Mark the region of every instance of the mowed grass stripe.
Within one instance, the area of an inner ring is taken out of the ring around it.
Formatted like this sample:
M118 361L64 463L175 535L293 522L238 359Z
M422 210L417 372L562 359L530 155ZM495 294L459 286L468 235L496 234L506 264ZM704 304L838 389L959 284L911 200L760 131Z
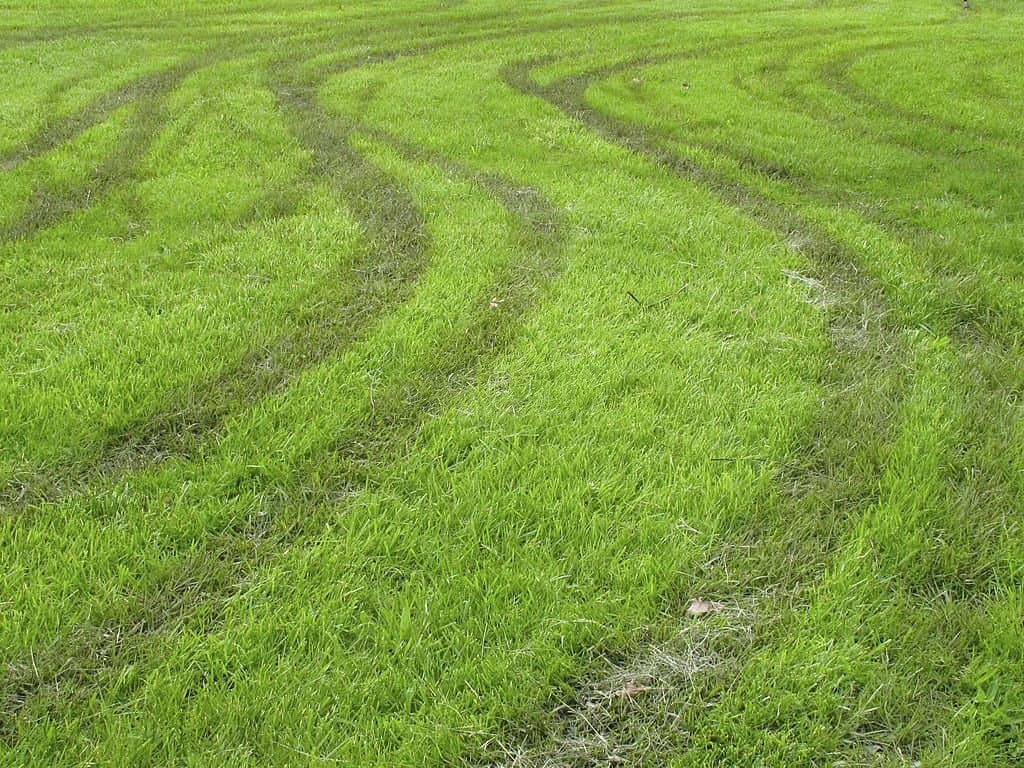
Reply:
M145 670L140 665L163 636L184 631L197 620L207 632L216 628L222 604L243 589L247 581L285 552L319 534L336 511L336 503L370 483L366 467L382 466L407 449L419 423L478 376L480 370L515 337L515 328L528 317L529 309L558 271L559 215L532 189L508 186L496 177L469 177L494 193L522 228L504 274L473 300L478 319L455 334L447 348L436 350L437 359L416 376L370 394L374 402L365 422L335 439L329 453L339 462L330 467L330 481L310 491L296 490L286 497L303 499L302 505L265 510L262 515L239 518L190 551L145 594L126 596L124 603L135 607L133 615L116 623L100 621L94 629L84 627L67 633L74 640L58 645L47 662L37 657L12 665L6 688L11 712L20 713L24 707L37 716L52 704L58 712L81 703L83 697L102 695L102 685L124 680L125 669L141 684ZM298 465L291 470L297 479L322 469ZM119 686L117 696L130 696L132 691ZM491 307L489 299L501 296L501 306ZM322 109L303 106L303 116ZM259 477L249 490L259 493ZM281 482L279 475L265 482ZM457 168L448 162L446 172ZM7 720L8 735L14 726Z
M115 187L129 182L133 171L161 129L167 116L165 105L167 93L189 73L191 68L183 67L146 79L142 87L132 92L133 100L137 101L129 126L115 151L78 186L61 193L37 192L29 208L0 232L0 242L24 239L83 209ZM74 136L75 123L66 137L57 137L53 139L54 146ZM42 141L41 152L50 149L48 137ZM28 148L26 157L33 156L37 147ZM106 105L100 105L101 118ZM15 166L20 160L21 156L15 156Z
M862 205L867 194L858 189L838 189L800 167L778 165L780 160L746 146L702 138L707 130L697 130L682 141L690 154L696 149L703 150L713 164L716 157L731 159L739 168L753 171L779 187L783 184L805 198L804 205L815 205L823 210L841 206L847 211L842 215L863 218L875 223L882 231L872 232L864 225L865 237L872 241L872 248L880 252L888 248L900 254L900 263L909 266L916 258L914 252L921 247L921 237L935 237L908 219L882 207ZM932 289L926 304L917 310L918 317L908 317L907 322L925 325L934 330L946 329L966 342L977 335L1005 350L1012 348L1020 321L1018 305L1007 291L979 282L977 271L949 274L955 259L963 259L963 243L943 247L929 275L918 267L916 273L906 272L906 277L922 283L942 281L941 290ZM793 109L821 118L821 122L841 126L843 135L818 138L817 124L794 124L794 135L806 131L808 146L819 146L818 142L852 139L863 134L868 121L855 116L854 111L810 101L787 88L781 89L776 103L795 105ZM992 183L999 183L1001 160L993 157L985 162L975 162L965 169L964 162L951 158L947 160L950 177L970 171L972 183L950 193L964 199L965 205L999 204L995 195L989 194L983 203L974 201L968 193L984 190L985 178L991 175ZM679 144L678 131L645 125L646 130L666 141ZM858 141L871 141L873 151L891 153L891 146L882 140L861 137ZM630 62L636 89L647 62ZM933 160L920 158L915 161L923 175L933 171ZM1007 280L1014 265L1007 260L989 267L1004 273ZM909 147L914 154L921 154L909 139L897 143ZM778 80L783 74L768 65L767 70ZM607 93L623 96L620 84ZM790 57L805 49L801 46L790 50ZM622 66L604 70L604 74L621 71ZM811 46L811 55L817 57L819 46ZM875 243L880 238L891 239L888 243ZM773 85L765 79L765 90ZM741 85L740 91L754 94ZM973 290L965 295L965 285Z
M90 128L109 119L114 112L135 101L150 102L154 97L171 89L199 65L187 63L164 71L145 74L95 98L89 105L40 129L24 143L10 148L0 154L0 167L8 171L13 170L29 159L52 150L61 144L71 141Z
M88 461L76 456L73 464L59 464L47 473L20 472L11 482L6 496L22 506L58 500L61 495L83 489L85 484L136 469L150 462L193 452L221 428L226 417L277 390L308 367L314 366L363 334L379 314L403 301L427 264L427 238L413 202L349 146L352 131L346 122L319 108L304 86L289 91L279 82L272 89L301 145L311 158L311 178L304 183L307 188L325 183L356 217L362 231L362 242L353 257L345 257L336 274L326 276L314 294L301 297L310 307L300 314L298 328L242 358L237 364L207 382L171 397L165 410L128 424L109 436ZM287 216L301 200L296 194L279 210L271 210L271 217ZM244 224L259 224L267 220L265 216Z
M806 427L794 452L799 465L778 467L778 493L756 506L760 521L745 534L742 526L725 538L728 544L694 572L691 587L696 593L719 596L760 596L758 634L772 636L776 599L791 607L809 598L800 587L814 581L847 532L878 500L878 479L889 458L886 445L900 427L900 404L911 381L897 363L909 349L904 329L890 324L888 302L881 287L861 271L851 248L796 212L764 196L760 191L697 164L647 137L645 133L590 107L584 95L598 74L585 74L539 87L530 76L531 62L505 70L506 83L520 92L543 98L596 133L711 191L786 242L800 241L799 251L816 266L812 277L820 283L834 349L820 383L825 395L817 419ZM528 753L549 737L542 733L520 737ZM723 682L720 675L712 675L698 684L708 696ZM634 736L627 718L622 731L603 734L617 743ZM682 616L688 592L677 596L675 611ZM731 649L736 653L755 653L756 645ZM725 457L740 462L751 460L743 457Z
M999 388L1012 393L1018 385L1014 383L1020 380L1019 370L1014 373L1013 369L1004 368L1000 371L1003 377L1001 384L996 384L997 389L995 398L990 398L986 392L980 399L964 392L962 398L968 402L973 401L979 405L972 406L972 410L977 412L981 401L984 402L997 404L997 412L990 411L976 423L992 424L1005 423L1006 418L1012 418L1014 407L1006 408L1005 403L1005 395L998 395ZM575 85L572 92L578 97L574 100L565 99L560 104L568 113L576 116L594 114L587 111L589 108L580 97L590 83L586 81L585 85ZM989 568L1002 559L1003 565L1002 575L992 582L994 588L998 589L1000 585L1005 584L1007 579L1012 579L1012 565L1007 571L1006 567L1013 560L1003 560L1009 553L1000 554L998 550L1000 545L996 544L997 549L990 552L984 568ZM976 433L972 438L968 438L970 444L983 451L992 446L1001 442L998 429ZM980 523L982 530L989 529L989 535L1000 536L1000 519L1006 520L1002 517L1008 510L1004 503L997 503L990 523ZM1020 489L1012 483L1008 485L1004 482L1002 485L1004 497L1006 501L1019 495ZM623 144L636 150L638 146L643 147L642 139L635 133L629 133L628 139L622 141ZM954 587L960 577L958 574L950 583L949 588L931 583L928 587L929 597L933 590L944 593L946 589ZM944 702L939 708L939 713L958 710L962 705L957 702ZM957 560L958 549L953 545L948 548L943 548L943 557L952 557ZM891 738L887 735L895 730L891 722L886 722L885 737L880 735L876 738ZM972 571L971 558L960 561L962 568L966 568L968 573ZM931 618L927 609L917 619L922 623L927 623ZM1003 752L987 755L987 759L994 759L1000 754L1005 758L1009 758L1009 753ZM546 93L557 92L558 83L546 87ZM892 457L898 466L905 460L897 453ZM864 748L864 744L854 744L851 748L854 753ZM987 353L990 357L994 350L988 350L983 344L980 349L983 355ZM895 744L892 748L899 749L899 731L896 729ZM793 230L785 227L780 232L785 235L793 235ZM758 670L762 660L755 660L751 668ZM920 522L916 525L907 524L909 530L919 530ZM818 759L833 758L836 755L816 755ZM863 401L855 397L854 401L858 408L863 405ZM965 663L970 659L970 655L966 655L961 658L961 663ZM604 115L596 119L605 128ZM749 759L749 755L745 758L741 758L738 751L734 758L738 760ZM968 369L959 374L959 376L967 376L971 375ZM950 510L954 518L960 512L956 509ZM627 129L617 128L618 135L622 135ZM659 148L655 151L657 157L665 151ZM816 541L816 551L820 552L820 541ZM836 298L833 291L829 291L830 298L834 300ZM750 733L756 732L758 728L763 728L763 726L755 726ZM973 584L976 577L966 576ZM860 370L860 366L851 367L851 371ZM746 206L747 201L743 199L744 210L748 210ZM914 635L915 640L920 643L920 636ZM956 534L950 531L951 538L957 538ZM890 356L896 348L889 348ZM940 618L938 622L943 623L947 620ZM911 346L920 346L919 341ZM922 600L927 600L928 596L922 596ZM915 428L914 433L915 435L920 428ZM887 365L891 366L894 364L890 361ZM749 695L747 691L740 695ZM825 235L830 238L835 235ZM825 286L830 285L826 281ZM895 357L889 359L895 361ZM1005 527L1005 521L1001 524ZM949 567L948 564L941 567ZM836 599L830 596L830 600ZM878 434L875 432L867 434ZM1007 532L1004 527L1004 534ZM808 536L806 540L811 540ZM811 743L810 738L807 743ZM520 79L520 87L522 87ZM701 177L703 181L705 177Z
M155 461L196 451L232 411L284 385L290 376L330 354L342 341L331 337L356 332L359 322L336 323L325 317L305 317L302 329L267 344L207 382L189 385L183 392L167 394L167 405L154 413L136 418L105 435L90 455L74 454L67 459L47 462L48 466L15 467L1 497L9 510L20 510L79 492L95 480L133 470ZM486 30L460 35L441 35L436 41L333 62L312 68L319 78L401 57L422 55L468 41L507 39L512 32L507 29ZM273 192L247 216L238 222L238 226L254 225L287 216L302 196L292 191L283 195ZM304 102L310 108L310 75L290 75L282 79L281 65L274 65L277 96ZM327 120L336 133L325 137L323 128L312 140L321 151L314 161L314 174L307 186L322 177L324 147L342 147L350 126L336 116ZM226 48L207 56L205 66L238 58L259 44L249 42L246 46ZM74 211L74 199L90 203L95 189L95 173L72 193L65 214ZM188 73L202 68L196 63L167 71L163 76L169 90L172 78L177 83ZM302 301L334 311L330 297L304 296ZM39 228L55 223L37 207L22 219L39 219ZM541 29L571 29L586 22L540 24ZM362 189L352 176L348 188L354 200L362 200ZM318 41L311 46L307 40L307 55L329 51ZM372 274L367 273L357 294L371 284ZM40 203L42 210L52 210L58 220L63 215L50 205ZM274 41L296 53L286 38ZM310 125L328 116L321 114L306 122ZM372 210L375 202L364 200L364 210ZM601 25L615 23L617 18L600 20ZM356 316L353 304L344 313ZM110 183L128 181L111 176ZM364 270L358 265L352 270L358 274ZM393 232L401 232L401 227L391 225ZM373 253L364 252L365 258L375 258Z
M395 6L378 25L356 7L248 14L212 5L207 16L275 54L268 81L279 98L258 122L338 121L345 148L390 175L425 222L430 259L404 299L374 315L364 333L252 398L229 391L217 416L200 426L158 427L144 446L130 438L96 454L69 413L64 444L85 461L77 478L38 461L52 488L29 517L4 521L10 707L4 750L8 762L172 764L212 756L227 764L317 762L368 765L653 763L1007 764L1020 759L1020 566L1019 335L1012 169L998 170L1009 148L961 155L939 134L961 101L936 105L941 84L898 93L911 66L936 73L957 55L1011 35L1009 5L992 0L976 13L920 2L899 9L873 2L804 8L618 6L567 9ZM75 231L96 232L118 207L151 217L155 232L112 248L111 261L173 236L202 264L244 265L247 250L301 266L286 231L339 232L338 269L363 253L365 229L322 173L296 162L302 141L249 182L260 192L221 206L216 176L197 174L195 214L172 198L187 186L148 178L194 154L198 166L231 154L229 142L201 151L189 116L166 127L133 180L103 202L5 245L13 285L60 283L24 271ZM280 287L236 356L289 336L320 284L313 273ZM38 324L12 338L31 393L45 395L29 346L49 344L45 322L62 322L58 293L33 316L19 295L11 311ZM893 31L940 43L928 58L915 45L861 56L841 73L883 103L873 108L818 71L837 55L891 43ZM187 344L174 356L160 333L123 326L161 356L196 370L203 398L224 355ZM695 674L667 674L654 691L620 695L658 654L687 653ZM982 55L963 106L998 103L998 56ZM511 266L546 247L558 250L558 290L539 289L546 276ZM179 408L152 398L108 434L122 436ZM692 596L722 600L719 618L678 627ZM139 34L191 37L185 17L167 12ZM968 123L996 136L1013 134L999 108ZM260 61L235 58L222 82L250 82ZM96 314L121 323L128 305L95 301ZM227 341L245 320L237 311L221 315ZM597 695L608 705L597 718L578 717ZM900 109L927 113L918 126L900 124ZM128 31L132 14L105 9L115 26ZM673 96L673 77L694 85L684 97ZM113 365L110 393L127 391ZM202 91L179 89L179 108ZM89 385L55 390L76 399Z

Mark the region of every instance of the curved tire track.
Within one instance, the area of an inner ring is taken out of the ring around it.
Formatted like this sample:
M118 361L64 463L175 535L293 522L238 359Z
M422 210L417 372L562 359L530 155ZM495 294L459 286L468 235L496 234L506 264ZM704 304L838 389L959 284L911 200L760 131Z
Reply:
M561 215L537 190L517 185L402 142L384 132L364 127L361 132L414 160L433 164L489 192L520 223L514 256L475 302L481 308L464 332L447 339L437 357L444 365L420 370L411 380L392 383L392 391L379 393L381 402L395 404L390 410L376 410L349 434L338 437L330 452L340 461L331 483L291 507L288 517L279 509L238 520L191 552L152 591L128 597L125 604L138 606L127 620L100 621L98 627L80 627L42 659L37 656L9 664L0 716L0 732L9 742L16 740L19 716L26 708L54 713L88 695L94 696L118 679L120 670L147 664L146 652L155 637L181 629L202 608L207 632L221 623L227 599L290 546L314 537L323 527L325 516L345 493L373 484L366 466L395 460L405 453L423 423L474 380L474 376L508 347L551 281L561 272ZM344 122L317 104L310 91L278 82L274 87L286 111L293 111L297 129L328 177L342 160L345 167L359 166L361 175L346 175L338 184L349 192L361 190L368 175L382 181L383 175L347 145L356 125L345 123L344 137L323 127ZM367 198L355 205L376 246L367 251L379 256L382 243L393 259L404 260L408 287L426 264L426 242L420 218L403 193L380 208ZM505 297L499 310L487 309L488 296ZM323 154L328 145L341 150L340 157ZM303 476L301 466L292 474ZM379 313L368 312L367 321Z

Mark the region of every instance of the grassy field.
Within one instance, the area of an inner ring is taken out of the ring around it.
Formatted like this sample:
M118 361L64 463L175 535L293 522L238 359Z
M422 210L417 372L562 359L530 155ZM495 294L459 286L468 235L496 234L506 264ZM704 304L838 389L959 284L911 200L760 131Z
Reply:
M4 766L894 766L1024 766L1024 13L1015 0L791 0L394 1L381 3L6 0L0 22L0 763Z

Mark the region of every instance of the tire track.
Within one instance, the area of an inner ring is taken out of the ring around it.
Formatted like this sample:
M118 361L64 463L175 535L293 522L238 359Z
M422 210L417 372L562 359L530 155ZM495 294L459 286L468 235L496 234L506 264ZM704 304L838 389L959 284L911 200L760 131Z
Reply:
M248 577L295 543L316 533L329 506L349 490L369 484L364 468L368 461L385 461L403 454L422 420L460 390L452 382L468 387L473 373L495 357L515 337L515 331L548 283L560 270L557 257L561 247L560 214L534 189L513 186L498 177L477 172L406 145L402 149L424 163L429 160L489 191L521 224L518 246L524 258L511 262L477 303L486 307L488 296L504 295L501 311L487 311L439 357L446 365L421 372L414 382L397 382L392 393L380 393L381 402L404 403L403 407L390 412L378 412L329 450L343 461L330 486L311 496L296 488L294 495L305 514L290 518L256 515L239 520L201 545L148 592L127 598L126 604L136 606L128 620L100 621L97 627L81 628L46 656L9 664L2 700L6 702L0 730L9 742L16 739L18 713L49 695L65 701L69 691L91 688L103 675L133 662L156 636L177 630L201 609L213 607L215 614ZM328 180L337 194L349 204L365 230L367 244L355 272L363 276L351 294L362 306L351 311L360 324L344 326L345 341L351 342L384 311L405 299L427 264L428 241L423 222L411 200L350 145L358 126L325 110L313 97L313 88L277 73L270 85L297 135L312 156L316 178ZM311 347L303 357L306 367L338 351L339 343L319 345L307 337ZM386 289L396 274L400 275L401 297ZM138 455L140 446L134 442L118 451ZM388 139L382 131L368 132L379 142ZM286 376L298 375L294 367L280 366ZM153 444L152 434L130 438ZM217 615L206 617L209 626L217 625ZM379 195L366 195L375 186Z
M250 406L361 337L376 319L404 301L427 266L428 239L422 220L410 198L349 145L354 130L348 122L325 111L315 101L310 88L279 79L269 85L293 133L311 156L311 183L326 183L338 199L344 201L362 228L362 237L353 261L337 268L312 295L304 298L316 309L302 314L298 327L251 353L198 388L190 388L171 397L168 407L111 433L90 455L57 465L46 471L17 472L1 491L0 500L11 511L54 502L101 482L171 457L187 457L223 430L225 420L242 405ZM271 202L270 216L288 215L299 201L295 196Z
M786 600L807 589L799 585L816 583L824 557L836 556L857 519L879 501L878 490L886 459L873 453L871 443L894 434L899 404L909 392L910 380L900 369L905 330L887 319L891 310L882 287L860 270L855 253L793 212L757 192L669 150L642 129L590 108L585 96L588 87L615 67L597 70L541 87L530 77L534 61L508 67L504 79L516 92L542 99L587 127L593 134L641 156L680 177L700 185L790 243L800 233L800 250L815 263L816 275L832 302L830 325L834 353L820 385L828 395L819 418L801 444L808 459L804 467L779 474L780 498L766 517L780 521L792 518L821 520L819 525L794 529L768 548L784 547L792 555L782 567L770 557L761 562L747 554L737 571L749 571L775 585L786 585ZM992 522L1016 507L1020 489L1010 470L991 464L997 446L1006 444L1006 435L992 425L1003 425L1020 417L1015 404L1021 381L1019 366L1006 368L1004 353L1019 346L1015 332L986 342L969 334L959 337L959 357L968 367L976 356L988 361L976 372L986 384L973 393L964 408L975 414L949 466L963 477L956 485L962 499L986 498L994 513L975 525L988 541L999 526ZM948 574L935 588L956 594L964 581L993 591L1013 574L992 572L995 564L963 560L963 571ZM699 585L715 584L721 557L695 578ZM531 734L526 737L526 745L550 742L558 732ZM979 461L992 471L977 478L973 469ZM857 329L858 313L865 319Z
M777 598L790 607L820 575L829 554L837 551L847 531L876 503L885 460L878 447L890 443L897 430L900 405L909 389L908 375L900 363L907 346L903 328L890 322L891 309L881 286L862 271L855 252L800 215L747 186L669 150L639 127L617 120L590 107L585 98L586 89L600 77L621 66L607 67L543 86L532 79L532 68L551 59L516 63L503 70L504 81L514 92L544 101L586 127L594 136L642 157L672 175L702 187L774 234L807 258L827 298L824 317L833 352L818 380L824 397L815 419L798 436L797 463L777 468L777 493L757 506L757 529L739 520L733 541L666 599L680 616L692 591L731 595L733 599L764 598L765 584L785 587ZM528 751L557 737L555 733L531 732L510 742L525 744ZM726 572L746 575L742 583L729 582L722 563L727 562ZM743 647L743 653L751 653L755 643ZM765 529L775 538L765 541Z
M224 421L242 404L247 406L280 389L301 372L312 367L354 339L370 324L373 304L358 297L377 295L386 289L377 283L383 272L374 272L373 264L393 264L399 271L422 257L426 243L399 245L399 225L387 225L361 193L365 187L382 187L387 183L347 145L355 126L339 116L326 113L314 99L314 84L321 79L365 66L434 53L448 47L509 38L516 30L482 30L446 37L424 44L386 48L376 53L323 64L313 74L301 77L290 71L297 53L289 47L285 58L270 61L270 88L299 138L313 158L312 182L326 180L340 195L363 210L354 212L371 239L381 243L360 251L357 264L328 279L329 289L310 298L310 303L324 307L324 311L304 316L301 327L244 356L239 362L202 383L169 395L167 406L102 437L92 449L46 467L19 467L0 483L0 513L17 513L27 521L29 509L87 491L92 483L107 481L166 459L188 457L222 430ZM308 61L331 52L334 34L331 30L305 46L301 59ZM54 147L74 136L66 127L35 139L34 145ZM298 201L270 197L268 218L287 216ZM33 232L57 220L37 213L16 226ZM196 62L180 73L174 69L162 74L167 90L200 66ZM531 33L576 28L586 22L578 20L567 23L539 24ZM71 210L90 199L88 182L63 206ZM90 110L71 121L77 126L86 126L98 118ZM121 98L117 92L98 98L101 107L110 108ZM415 232L423 228L405 213L397 216ZM392 203L405 197L393 187L385 197ZM225 51L208 56L207 62L228 58ZM396 276L395 289L405 279L413 281L416 275ZM249 40L248 47L258 50L262 43ZM356 274L358 284L350 285L346 278ZM408 213L412 202L405 199L401 206ZM332 159L335 151L342 152L341 160ZM257 225L264 219L256 215L251 221ZM402 256L398 253L407 246L413 249ZM345 295L338 299L339 284ZM142 98L140 85L135 99Z
M1013 349L1016 343L1018 319L1011 310L979 300L975 297L965 298L955 286L965 276L958 272L954 279L948 279L951 295L942 300L941 317L949 324L950 332L961 342L970 343L974 340L983 340L1005 351ZM756 173L776 183L783 184L808 199L825 206L835 207L843 203L842 199L828 188L807 175L788 168L781 168L737 146L718 142L710 142L688 137L685 141L687 146L729 159L742 169ZM628 61L591 71L587 76L589 83L635 68L651 66L693 58L704 51L691 51ZM899 226L881 213L869 214L857 212L864 218L877 226L895 240L910 248L920 236L922 231L908 225ZM779 95L777 100L780 105L787 105L808 115L853 132L846 113L824 113L809 102L790 96ZM893 139L895 144L923 156L932 156L917 146ZM795 35L786 39L794 41L818 40L820 33L808 36ZM648 128L648 134L670 142L673 137ZM761 96L740 85L755 99ZM878 48L898 47L887 43ZM719 176L719 182L734 184ZM741 43L731 47L746 47Z
M956 148L944 149L939 142L921 143L905 136L907 126L929 125L936 133L949 134L958 132L950 126L939 126L931 122L926 116L908 112L904 115L898 115L886 109L881 101L862 101L855 97L854 89L846 90L829 75L836 62L828 63L815 70L815 79L831 91L860 109L838 110L791 90L781 89L770 78L783 76L795 70L795 61L806 51L802 49L789 49L771 58L756 71L746 76L737 73L731 80L731 84L755 101L769 97L777 104L822 124L834 127L855 141L863 138L867 131L878 132L882 120L885 141L891 146L900 148L920 158L956 159L963 151ZM865 51L910 49L915 43L906 42L905 37L897 41L864 46L842 56L836 61L841 62L848 58L854 61ZM924 28L941 26L941 22L895 30L904 35L920 32ZM761 81L761 89L755 88L750 81L755 79ZM867 39L875 39L868 30L860 30Z
M165 70L144 75L98 96L88 105L41 128L31 137L22 144L0 153L0 170L9 171L14 170L27 161L53 150L62 144L72 141L90 128L108 120L115 111L131 103L148 101L171 90L190 74L200 68L198 62L186 62Z
M871 52L905 51L930 45L929 41L921 40L908 41L900 40L857 49L828 63L817 72L819 80L832 90L854 103L885 117L897 128L922 123L929 126L938 133L967 136L978 142L997 145L1000 149L1012 155L1020 156L1020 146L1012 137L977 126L970 126L950 121L934 115L904 108L892 102L875 95L855 82L850 74L852 68ZM953 157L963 154L961 150L950 153Z
M126 668L160 663L149 655L155 639L180 630L202 611L218 627L224 601L261 568L273 562L281 550L315 536L329 507L345 492L373 485L373 466L399 457L431 413L463 390L451 382L466 382L506 347L525 313L543 295L543 283L558 272L551 258L559 246L557 214L538 193L411 146L391 135L332 115L317 104L311 87L279 79L273 84L278 100L311 151L317 179L339 172L335 164L352 162L351 138L365 136L473 182L498 199L523 225L519 247L536 261L509 266L487 293L512 296L500 313L484 313L473 319L469 345L449 340L442 351L443 367L418 371L410 381L396 382L381 400L405 405L377 413L330 449L339 456L340 470L333 484L304 497L301 487L288 490L308 515L299 521L277 509L264 518L256 515L237 521L191 554L151 592L129 597L139 605L127 618L101 622L98 628L80 628L76 639L43 661L43 679L33 673L38 659L15 662L7 688L8 737L15 737L18 713L52 697L53 709L43 702L42 711L58 712L95 693L101 700ZM817 275L835 302L828 319L836 353L820 382L830 395L819 421L807 428L805 466L779 474L785 502L839 516L839 526L871 502L881 467L867 477L857 477L863 463L876 461L865 438L889 435L907 382L894 363L900 357L902 328L891 326L885 293L859 270L855 253L797 214L752 189L674 154L637 128L616 121L587 107L584 95L593 73L542 88L533 83L527 65L506 70L506 81L522 93L545 99L601 136L640 155L676 175L706 187L757 222L792 242L816 264ZM200 394L202 402L222 404L181 413L148 419L137 435L129 428L100 450L104 457L86 473L119 474L169 455L187 456L199 444L217 435L239 402L250 403L284 386L321 348L319 339L343 339L318 328L285 340L272 378L249 389L249 368L259 366L259 355L208 388L219 395ZM797 549L795 573L759 570L780 583L813 575L813 554L839 538L830 519L816 529L791 531L782 543ZM363 210L360 223L383 228L369 240L415 251L407 235L385 228L392 219ZM408 292L414 290L417 268L395 263L393 269L409 278L377 275ZM440 44L365 59L371 63L436 51ZM359 322L372 323L395 298L385 298ZM375 283L352 291L383 292L388 291ZM345 195L363 187L341 184L339 188ZM341 159L328 155L327 145L341 150ZM416 258L427 260L424 243ZM700 580L713 581L710 569Z
M86 179L67 192L59 193L37 189L29 208L0 231L0 243L26 239L74 214L84 210L113 190L130 182L144 156L165 125L168 117L167 104L170 93L189 75L208 65L212 59L201 58L135 82L129 87L100 98L93 106L54 127L41 133L28 145L7 160L14 167L42 152L48 151L75 137L100 121L107 119L114 110L130 103L136 106L127 128L112 152Z
M168 405L103 437L92 449L46 467L20 467L0 483L0 513L17 513L28 520L27 510L86 491L92 483L106 481L170 458L187 458L222 431L224 421L242 405L247 406L286 386L289 381L356 338L373 319L366 314L373 302L337 298L339 283L350 298L387 290L378 285L369 264L390 262L412 265L412 251L397 260L389 258L402 248L393 235L381 240L382 254L362 250L352 271L361 284L349 286L344 274L332 276L325 292L310 298L312 304L325 306L325 312L305 316L301 327L244 356L240 361L202 383L170 395ZM329 181L338 193L364 209L355 213L373 241L387 228L374 212L371 201L362 200L362 189L385 183L346 145L355 126L339 116L326 113L313 98L314 83L357 68L431 54L455 46L507 39L521 33L536 34L594 26L586 19L540 23L522 31L508 28L475 30L420 44L387 48L372 54L320 64L312 75L297 76L291 69L297 52L289 47L285 58L271 60L271 87L285 115L291 115L291 128L313 157L312 182L340 174ZM194 62L179 77L174 69L162 75L177 82L203 65L242 56L240 48L211 53L201 62ZM308 62L331 52L333 32L326 32L316 43L307 43L300 58ZM271 197L266 201L270 210L266 219L288 215L298 201ZM699 15L692 12L654 14L659 19L693 18ZM617 24L630 17L615 15L599 19L598 26ZM57 147L66 131L36 140ZM86 203L90 196L87 183L75 196ZM42 217L28 228L35 230L54 222ZM334 149L343 153L344 162L331 162ZM100 99L107 107L119 97L109 94ZM404 197L394 188L388 196L394 201ZM260 41L248 41L247 49L260 49ZM416 230L421 227L406 216L404 223ZM75 122L83 125L91 119L81 115ZM483 175L477 175L477 182L489 186ZM264 218L255 215L251 220L256 225ZM424 244L415 247L421 257ZM75 199L66 204L73 211ZM342 327L355 322L359 328ZM406 279L397 275L396 285Z
M406 454L423 424L474 382L476 375L506 350L562 268L561 214L537 190L513 184L495 175L477 172L433 153L403 143L398 152L419 162L429 161L492 194L519 224L513 255L474 304L481 308L462 331L447 339L433 358L442 364L420 368L410 380L395 382L378 396L389 407L375 410L328 448L339 463L330 482L311 493L297 487L288 490L289 508L262 509L238 520L191 552L149 592L127 597L123 603L134 607L127 619L100 621L96 627L81 627L49 653L9 664L0 707L0 733L10 744L17 740L17 723L23 712L53 715L99 695L118 681L127 667L137 671L160 661L146 656L156 640L180 631L201 612L204 631L213 632L223 621L227 601L258 573L295 545L311 540L320 532L335 507L347 494L374 486L373 467L384 466ZM323 126L324 110L287 87L282 95L306 126ZM129 696L145 675L134 674L134 685L118 688L117 696ZM323 457L309 456L310 468L294 467L292 477L302 477ZM501 308L488 309L488 297L502 295ZM383 131L366 130L376 142L387 138ZM250 478L254 486L266 481L255 474Z

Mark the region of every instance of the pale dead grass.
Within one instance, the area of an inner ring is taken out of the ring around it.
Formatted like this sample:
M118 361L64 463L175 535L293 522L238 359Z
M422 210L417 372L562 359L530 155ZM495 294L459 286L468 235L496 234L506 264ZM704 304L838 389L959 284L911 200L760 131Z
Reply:
M666 642L645 644L624 660L608 666L603 674L582 682L574 695L553 709L546 732L529 734L518 745L502 747L506 757L494 765L504 768L581 768L642 764L647 757L665 753L666 746L686 741L680 721L683 712L690 706L706 706L696 688L717 676L727 674L739 649L749 644L753 637L754 608L724 601L709 615L684 617L678 632Z

